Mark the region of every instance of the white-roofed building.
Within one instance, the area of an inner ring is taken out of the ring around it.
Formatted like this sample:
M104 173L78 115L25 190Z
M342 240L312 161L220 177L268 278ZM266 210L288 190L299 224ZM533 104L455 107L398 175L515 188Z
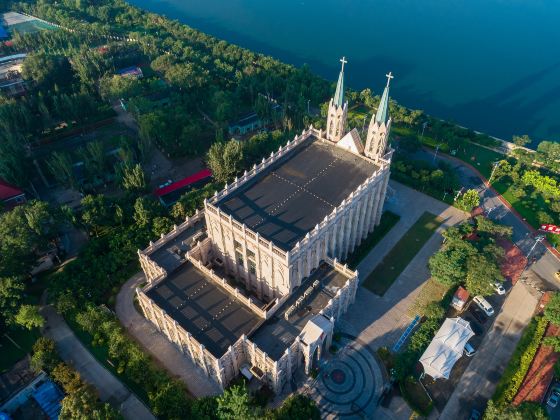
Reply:
M447 318L424 353L420 358L420 363L422 363L424 369L424 373L435 379L442 378L448 379L452 369L457 360L462 356L465 346L468 341L474 334L469 322L459 317L455 318Z

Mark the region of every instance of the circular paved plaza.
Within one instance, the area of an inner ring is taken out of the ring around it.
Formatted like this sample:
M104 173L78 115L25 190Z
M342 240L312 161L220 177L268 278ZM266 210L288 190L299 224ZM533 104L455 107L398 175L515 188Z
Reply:
M323 418L336 417L369 417L373 413L382 390L383 382L380 366L369 348L352 337L343 334L341 342L336 344L340 349L336 354L322 360L319 373L310 390L310 396L316 400L323 413Z

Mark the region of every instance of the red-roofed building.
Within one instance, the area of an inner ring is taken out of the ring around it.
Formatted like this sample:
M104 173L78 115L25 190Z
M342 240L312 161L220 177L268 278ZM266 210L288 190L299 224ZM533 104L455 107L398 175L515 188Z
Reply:
M10 209L18 205L25 203L26 201L25 193L17 187L10 184L0 179L0 200L3 204L4 207Z
M159 198L163 205L169 206L176 202L181 195L193 188L198 188L205 184L210 180L212 173L210 169L205 169L183 179L165 186L154 191L154 194Z

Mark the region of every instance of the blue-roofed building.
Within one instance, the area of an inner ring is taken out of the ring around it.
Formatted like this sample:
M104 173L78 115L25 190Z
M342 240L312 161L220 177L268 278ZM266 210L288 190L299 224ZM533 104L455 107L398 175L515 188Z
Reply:
M117 70L116 74L122 77L133 77L138 79L143 77L143 73L140 67L136 66L132 66Z
M10 36L6 29L1 25L0 26L0 40L6 40L10 38Z
M61 402L64 397L63 392L50 380L48 380L43 383L34 391L32 395L34 399L45 413L49 419L53 420L58 419L61 409Z

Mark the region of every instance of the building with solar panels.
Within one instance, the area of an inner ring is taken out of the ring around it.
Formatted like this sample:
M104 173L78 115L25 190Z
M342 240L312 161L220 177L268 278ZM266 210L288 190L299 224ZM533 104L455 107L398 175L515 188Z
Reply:
M354 301L359 282L358 273L341 264L379 224L387 188L392 151L387 144L391 123L388 110L390 74L377 111L371 120L364 144L357 130L346 131L347 103L344 99L344 58L335 94L330 103L325 132L311 127L262 161L204 203L204 209L138 254L147 280L146 286L137 290L140 305L146 317L190 359L223 388L238 375L260 381L280 394L299 368L309 374L330 347L335 324Z

